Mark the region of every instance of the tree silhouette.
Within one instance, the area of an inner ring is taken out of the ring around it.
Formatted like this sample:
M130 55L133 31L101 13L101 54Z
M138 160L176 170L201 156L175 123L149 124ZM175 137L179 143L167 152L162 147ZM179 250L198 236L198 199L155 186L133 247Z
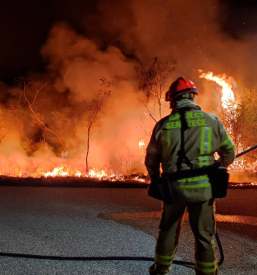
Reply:
M175 68L176 61L163 62L159 62L158 57L155 57L152 62L149 66L145 66L144 64L139 62L135 67L137 73L138 79L139 89L143 91L143 96L138 98L139 102L146 108L150 116L153 118L149 109L148 104L152 98L154 102L158 107L158 112L161 119L162 115L162 111L163 95L164 89Z
M86 162L86 168L87 174L89 171L88 159L90 147L90 137L92 128L97 120L99 119L102 109L104 102L108 99L111 94L111 89L110 91L111 83L112 82L107 81L106 78L101 78L100 81L101 81L100 85L102 88L96 93L95 94L94 98L91 100L89 104L86 101L82 95L81 93L81 95L83 99L85 105L87 109L86 122L87 131Z
M29 108L32 113L34 118L42 129L51 133L55 136L61 145L64 152L65 150L66 152L65 146L63 141L56 131L55 131L48 126L44 123L43 118L39 112L37 112L37 110L33 108L36 101L38 95L41 90L47 86L50 82L51 81L46 81L40 88L36 88L35 86L36 93L35 94L32 102L29 101L26 94L26 88L33 82L28 82L27 85L24 81L23 91L24 97L28 104Z

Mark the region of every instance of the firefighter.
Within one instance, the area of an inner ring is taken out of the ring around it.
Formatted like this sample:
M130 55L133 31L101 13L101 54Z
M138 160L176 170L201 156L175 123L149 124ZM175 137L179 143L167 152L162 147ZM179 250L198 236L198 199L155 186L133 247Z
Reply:
M154 128L149 144L146 150L146 155L145 164L152 181L160 176L160 164L164 174L171 175L179 170L183 173L190 169L198 169L203 167L207 167L215 163L214 153L218 152L221 166L227 167L232 163L235 157L234 145L220 120L217 116L202 111L200 106L194 103L195 95L198 95L195 84L191 81L181 77L172 83L166 95L166 101L169 101L172 113L159 121ZM171 265L176 253L177 248L184 215L186 207L189 215L189 222L195 238L195 272L199 275L213 275L218 274L218 267L215 255L215 212L214 199L209 176L207 174L189 178L183 178L170 182L175 198L174 202L170 205L162 203L162 214L155 252L155 263L149 269L149 274L153 275L164 274L171 274ZM182 130L183 118L187 126Z

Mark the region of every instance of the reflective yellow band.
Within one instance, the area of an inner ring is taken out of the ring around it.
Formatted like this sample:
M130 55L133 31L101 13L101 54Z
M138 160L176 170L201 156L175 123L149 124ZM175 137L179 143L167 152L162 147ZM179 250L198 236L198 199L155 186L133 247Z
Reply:
M204 262L196 260L196 264L204 267L209 266L213 266L217 265L217 261L216 260L212 262Z
M212 137L212 128L210 127L202 127L201 130L201 138L200 151L200 155L204 155L209 154L211 153Z
M201 176L190 178L182 179L178 180L178 184L179 183L177 187L180 188L184 189L197 188L210 187L211 185L209 181L209 177L207 175L203 175Z
M220 147L222 147L227 144L230 140L230 137L228 135L227 139L220 144Z
M155 262L159 263L163 265L171 265L172 262L175 256L174 254L170 256L165 256L161 255L156 252L155 255Z
M180 182L181 186L182 185L188 186L193 184L196 185L204 184L209 183L209 179L205 179L207 180L196 181L188 182Z
M213 262L201 262L196 260L195 267L198 271L199 270L204 273L209 274L207 273L212 273L216 271L218 267L217 261L216 260Z
M202 127L201 130L201 139L200 150L200 154L202 154L203 156L204 152L204 146L205 132L205 127Z
M189 189L198 188L211 187L211 184L209 183L199 183L201 184L187 185L181 185L177 188L184 189Z
M210 127L208 131L208 145L207 154L210 154L211 152L212 138L212 128Z
M199 167L202 168L204 166L208 166L209 164L209 157L207 156L199 156Z
M207 175L203 175L201 176L200 176L189 178L181 179L177 181L179 182L196 182L200 181L209 180L209 177Z
M228 138L224 141L221 143L220 148L226 146L226 150L229 150L233 148L234 146L234 145L230 137L228 135Z

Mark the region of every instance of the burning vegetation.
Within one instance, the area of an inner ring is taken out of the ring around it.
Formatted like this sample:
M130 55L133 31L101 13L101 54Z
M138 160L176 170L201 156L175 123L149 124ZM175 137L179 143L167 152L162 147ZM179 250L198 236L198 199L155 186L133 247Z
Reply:
M165 92L169 85L176 77L176 69L179 64L173 60L165 61L161 58L154 58L147 62L139 62L126 57L117 47L109 46L103 51L92 41L76 33L66 24L57 24L51 31L48 39L42 50L42 55L48 63L47 72L43 75L31 73L17 80L17 84L10 87L4 86L6 97L1 101L0 112L0 175L9 177L36 178L65 177L88 178L113 181L135 180L144 182L147 178L144 163L145 147L148 142L155 122L170 112L168 104L163 104ZM195 79L207 79L199 90L200 96L196 100L205 110L218 114L233 140L239 153L256 143L257 129L257 119L255 110L257 95L255 90L238 89L235 79L224 74L218 75L208 72L199 71L195 73ZM235 161L230 168L231 172L248 171L254 174L257 170L257 153L254 152Z

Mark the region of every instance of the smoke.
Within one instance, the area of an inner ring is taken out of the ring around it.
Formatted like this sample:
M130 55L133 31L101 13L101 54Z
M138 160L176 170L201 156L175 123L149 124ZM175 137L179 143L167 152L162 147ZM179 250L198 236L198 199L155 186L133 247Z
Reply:
M85 24L85 28L93 37L95 33L104 33L103 37L108 37L112 42L119 41L119 45L125 53L135 55L138 59L146 61L151 59L155 56L159 56L160 60L169 60L173 59L177 61L176 71L173 77L183 76L192 79L200 88L204 90L202 86L203 81L198 79L198 68L203 69L205 71L214 71L215 74L225 73L235 78L246 86L250 88L257 84L255 78L256 64L255 57L255 49L256 39L254 35L241 35L240 39L232 37L225 30L224 23L229 15L229 11L227 7L218 0L204 1L173 1L165 0L161 2L157 0L142 1L132 0L127 0L123 1L101 1L98 7L98 13ZM246 23L238 17L235 26ZM250 16L252 11L248 11Z
M62 148L58 142L57 137L47 130L37 121L38 116L48 128L54 130L66 145L66 149L69 153L69 158L85 160L87 133L87 120L88 104L96 97L96 93L102 88L99 84L101 78L105 78L112 83L111 90L111 95L104 103L102 111L92 129L90 140L90 166L130 170L143 162L143 154L138 145L140 139L146 139L145 129L153 127L153 122L144 115L144 108L137 99L138 93L138 87L136 73L134 68L135 62L126 57L117 47L110 46L103 50L94 42L79 34L65 23L58 23L53 27L45 44L42 48L42 55L48 65L44 75L37 75L31 74L28 78L33 80L26 88L25 92L34 112L28 108L28 103L24 98L20 100L21 108L25 113L20 118L20 122L23 126L20 135L20 150L25 155L36 159L40 157L45 159L45 155L60 157ZM10 97L8 102L10 106L15 103L23 92L21 88L13 87L8 90ZM46 87L40 89L46 80L52 80ZM2 153L6 153L6 147L3 142ZM20 132L15 129L17 133L15 140ZM13 155L9 151L7 156ZM6 145L10 146L9 140ZM18 152L16 147L14 153Z
M119 155L123 153L125 148L138 149L138 142L140 137L144 136L144 133L137 129L141 123L140 118L144 115L143 108L136 99L137 87L137 82L134 68L135 62L128 59L122 53L120 49L110 46L104 50L100 50L94 42L78 34L65 24L61 23L55 26L51 31L45 46L42 49L42 56L47 59L49 65L48 68L50 74L58 76L55 81L59 93L69 90L68 100L70 105L74 107L78 113L79 119L74 128L80 139L85 141L87 136L87 132L84 115L86 112L83 100L90 101L95 97L95 93L100 89L100 78L104 77L112 83L111 91L112 91L111 97L106 100L100 119L97 123L95 132L92 137L92 152L90 155L91 163L99 165L99 161L104 166L108 166L111 159L118 159Z
M92 130L89 161L91 166L130 170L142 164L144 152L139 149L138 142L143 138L147 144L154 122L145 116L145 109L137 99L139 95L137 77L134 68L138 60L148 64L156 55L161 62L173 60L177 62L175 71L170 78L170 82L181 76L191 79L196 83L200 96L197 102L207 109L211 103L210 98L217 88L199 77L198 69L212 71L216 74L225 73L235 78L239 83L238 87L255 85L255 78L256 63L252 57L254 52L254 35L245 36L241 39L235 39L228 35L221 26L220 21L226 14L226 8L216 0L204 1L165 1L151 0L147 1L129 0L120 1L113 0L109 1L99 1L96 12L84 18L83 23L87 35L79 34L65 22L55 24L49 33L47 40L41 50L41 54L47 65L44 74L29 73L27 79L33 81L25 90L31 103L36 92L46 81L51 80L50 84L39 92L34 107L48 127L55 130L65 142L70 159L79 159L84 162L87 135L86 120L88 104L100 89L100 79L104 77L112 83L112 95L104 103L103 109ZM23 97L23 89L19 86L8 87L0 82L0 101L5 109L15 105L15 114L10 118L6 119L6 123L12 126L13 131L2 144L0 150L3 155L20 161L22 167L28 166L33 157L37 163L55 163L49 160L60 156L63 149L54 135L42 128L33 115ZM169 111L167 103L162 114L167 115ZM11 157L16 153L23 157ZM153 112L157 119L157 112Z

